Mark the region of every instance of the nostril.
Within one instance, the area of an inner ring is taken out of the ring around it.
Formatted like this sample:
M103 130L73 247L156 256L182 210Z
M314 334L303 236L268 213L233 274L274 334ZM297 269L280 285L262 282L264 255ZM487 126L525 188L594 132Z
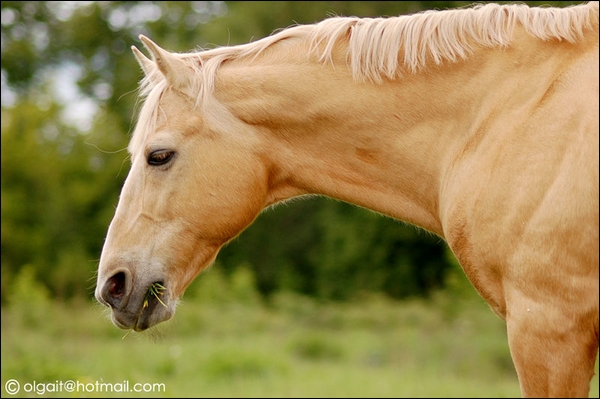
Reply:
M126 291L126 276L124 272L119 272L109 278L106 283L103 291L102 298L112 307L118 307Z
M125 272L119 272L108 280L108 284L107 289L109 294L113 297L120 297L124 294L125 288Z

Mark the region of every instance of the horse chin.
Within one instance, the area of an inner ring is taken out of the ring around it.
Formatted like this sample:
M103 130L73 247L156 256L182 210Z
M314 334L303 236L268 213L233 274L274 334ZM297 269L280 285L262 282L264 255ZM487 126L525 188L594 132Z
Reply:
M155 297L149 297L140 304L138 309L133 309L129 307L122 309L113 308L111 314L111 319L114 325L122 329L132 330L139 332L146 330L160 323L168 320L172 318L175 312L175 305L176 301L165 299L158 299Z
M153 310L151 310L148 308L143 311L136 324L133 329L138 332L143 331L156 325L164 321L171 319L174 313L170 308L166 308L160 305Z
M152 309L147 308L142 310L141 314L133 314L116 310L112 310L111 319L114 325L122 329L130 330L132 329L137 332L140 332L148 329L162 322L170 319L175 313L168 308L158 308Z

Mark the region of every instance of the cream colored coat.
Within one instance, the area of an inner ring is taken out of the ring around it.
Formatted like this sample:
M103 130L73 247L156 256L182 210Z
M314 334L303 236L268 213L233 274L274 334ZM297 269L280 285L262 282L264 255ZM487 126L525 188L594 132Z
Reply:
M506 322L510 348L524 396L587 396L598 350L599 232L598 2L561 9L489 4L470 8L383 19L332 18L317 24L290 28L251 44L176 55L141 37L153 60L133 50L146 74L141 91L146 98L130 147L132 164L100 259L96 297L111 308L116 326L141 331L173 316L177 299L193 279L215 259L220 248L247 227L265 207L308 193L333 197L415 224L445 239L479 293ZM151 284L159 281L165 288L160 301L144 302Z

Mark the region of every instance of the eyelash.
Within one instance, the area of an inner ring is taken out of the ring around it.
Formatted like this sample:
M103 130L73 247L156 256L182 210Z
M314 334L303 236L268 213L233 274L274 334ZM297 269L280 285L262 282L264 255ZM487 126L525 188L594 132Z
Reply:
M171 150L162 149L160 150L156 150L149 153L147 157L147 161L148 165L153 166L160 166L166 164L173 159L175 152Z

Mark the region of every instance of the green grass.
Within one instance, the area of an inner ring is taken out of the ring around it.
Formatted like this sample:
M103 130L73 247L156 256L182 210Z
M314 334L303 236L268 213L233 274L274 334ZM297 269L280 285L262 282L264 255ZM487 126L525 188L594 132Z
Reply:
M61 304L42 300L22 304L14 303L2 310L2 397L368 397L517 397L521 395L508 350L504 323L494 315L482 301L465 301L449 299L443 295L431 302L415 301L394 302L377 296L369 296L353 303L337 304L320 304L310 299L290 294L279 294L269 306L255 302L218 302L189 298L181 304L174 319L151 333L127 334L112 325L105 310L92 303ZM164 392L137 393L75 392L48 392L43 395L22 391L26 383L53 383L39 386L52 389L69 379L91 387L98 381L112 384L159 383L167 387ZM21 384L21 391L15 395L6 394L5 383L14 378ZM598 397L598 380L595 376L591 396Z

